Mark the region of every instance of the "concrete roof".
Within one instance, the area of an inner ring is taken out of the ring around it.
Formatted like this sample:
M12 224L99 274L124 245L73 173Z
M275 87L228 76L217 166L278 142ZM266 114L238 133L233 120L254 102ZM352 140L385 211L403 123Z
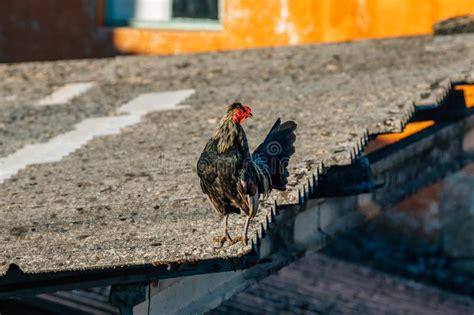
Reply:
M252 104L254 118L244 124L251 146L255 147L277 117L298 121L296 152L290 166L291 177L288 192L272 195L253 222L250 232L254 235L269 213L274 199L283 204L297 201L297 191L320 165L348 164L366 135L399 130L414 111L414 104L437 105L454 81L474 82L474 35L425 37L256 50L168 57L122 57L110 59L0 65L0 114L0 157L7 157L26 145L43 142L68 131L85 118L116 115L117 109L142 93L195 88L196 93L184 101L181 110L154 112L143 117L140 123L123 129L121 133L96 138L58 162L28 166L0 185L0 244L0 274L4 274L12 263L26 273L37 273L141 265L163 265L211 259L228 259L248 254L252 248L241 244L215 249L212 239L220 233L220 225L200 189L195 170L197 158L228 103L238 100ZM96 82L96 86L65 104L38 107L39 101L67 82ZM244 217L231 217L231 234L239 233Z
M467 296L458 295L429 286L327 256L317 254L302 258L240 293L234 296L217 308L206 314L271 314L280 313L303 314L438 314L472 314L474 310L474 300Z

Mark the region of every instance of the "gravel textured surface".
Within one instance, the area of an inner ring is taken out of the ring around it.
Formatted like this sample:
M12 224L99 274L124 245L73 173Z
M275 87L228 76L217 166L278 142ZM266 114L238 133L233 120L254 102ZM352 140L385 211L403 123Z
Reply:
M138 126L123 130L122 134L98 138L57 163L30 166L0 186L0 245L0 275L13 262L26 272L36 272L85 269L150 263L158 264L240 256L251 250L239 244L215 250L212 238L220 233L220 225L200 189L195 169L198 156L228 104L236 100L251 104L255 116L244 125L252 148L258 144L278 116L298 122L296 153L290 167L291 178L288 192L272 195L282 203L296 202L297 190L323 161L326 165L347 164L367 131L372 134L400 130L414 110L414 104L437 104L450 86L450 80L474 81L474 35L436 38L428 37L256 50L168 57L126 57L98 60L0 65L0 77L5 78L0 84L0 157L9 155L27 144L42 142L71 129L74 124L85 118L112 115L115 109L141 93L193 88L197 93L183 103L190 106L177 111L148 114ZM67 104L35 108L34 103L66 82L97 81L98 86ZM252 235L269 212L270 199L252 225ZM231 233L238 233L245 218L235 216L230 219Z

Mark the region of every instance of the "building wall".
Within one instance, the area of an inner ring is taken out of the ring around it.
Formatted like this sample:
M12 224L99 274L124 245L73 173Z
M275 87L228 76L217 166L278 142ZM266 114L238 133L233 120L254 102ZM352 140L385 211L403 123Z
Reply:
M112 32L99 27L102 14L100 8L98 0L0 0L0 62L8 62L38 60L71 59L80 58L110 56L115 53Z
M342 41L355 39L427 34L432 33L432 26L436 21L452 16L474 12L474 1L470 0L275 0L262 1L247 0L224 0L224 5L222 21L223 31L162 31L147 29L118 28L114 34L114 42L119 51L137 53L160 53L165 54L261 47L269 46Z
M356 39L427 34L431 33L433 22L452 16L474 12L474 0L269 0L265 1L245 0L221 0L224 5L222 19L223 29L219 31L187 31L132 28L128 27L110 28L102 27L104 0L1 0L0 5L0 61L44 60L53 59L96 57L109 56L117 52L124 53L167 54L235 49L285 45L342 41Z

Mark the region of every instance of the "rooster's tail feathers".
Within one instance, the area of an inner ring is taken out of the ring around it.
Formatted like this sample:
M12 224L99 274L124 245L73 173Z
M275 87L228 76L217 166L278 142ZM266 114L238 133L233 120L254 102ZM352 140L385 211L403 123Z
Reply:
M279 118L273 126L264 141L253 153L252 157L256 165L260 168L261 172L271 178L271 187L280 190L285 190L289 173L287 169L290 157L294 154L295 150L294 144L296 137L294 132L298 125L293 121L287 121L282 124Z

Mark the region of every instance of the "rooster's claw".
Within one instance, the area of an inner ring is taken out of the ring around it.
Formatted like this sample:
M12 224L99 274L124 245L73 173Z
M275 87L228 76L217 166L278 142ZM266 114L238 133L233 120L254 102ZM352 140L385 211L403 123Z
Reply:
M227 235L227 236L218 237L214 237L214 239L213 239L215 243L218 243L218 247L216 248L220 248L223 247L224 244L227 240L231 245L235 244L235 241Z

